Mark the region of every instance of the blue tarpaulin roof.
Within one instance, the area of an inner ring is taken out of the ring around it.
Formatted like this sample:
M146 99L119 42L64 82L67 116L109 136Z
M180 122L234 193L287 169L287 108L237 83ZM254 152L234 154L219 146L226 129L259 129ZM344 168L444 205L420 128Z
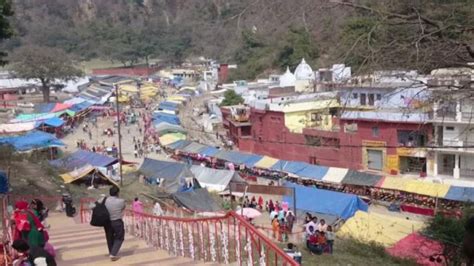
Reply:
M219 159L228 161L237 164L244 164L250 167L252 166L262 158L262 156L258 155L251 154L239 152L237 151L220 151L213 156Z
M34 149L39 149L51 147L64 146L64 143L55 137L54 135L43 132L41 131L35 130L27 133L23 135L16 136L0 137L0 144L5 144L13 146L16 150L21 151L26 151Z
M169 148L175 150L175 149L179 150L184 148L192 142L188 140L179 140L177 141L172 143L167 146Z
M85 101L77 104L75 104L68 109L77 113L84 110L93 105L93 103L88 101Z
M61 118L57 117L54 117L37 123L37 126L41 126L43 124L47 126L54 127L59 127L63 125L65 123Z
M204 156L208 156L211 157L218 153L220 150L214 147L210 146L209 146L207 147L206 147L200 150L198 153Z
M171 124L180 125L180 120L178 116L164 113L154 113L153 116L154 124L157 124L158 121L162 122L166 122Z
M296 174L297 172L302 170L308 166L310 166L311 165L303 162L289 161L283 160L279 160L278 162L274 164L271 168L273 170L282 171L290 173Z
M43 103L35 105L34 110L35 113L48 113L53 110L56 105L56 103Z
M358 171L350 169L347 173L344 178L341 182L342 184L346 184L364 186L375 186L383 177L379 175L372 174Z
M309 178L317 180L323 180L321 179L325 176L329 169L328 167L315 165L307 164L307 166L303 169L293 174L295 174L301 177L305 178Z
M462 201L467 201L474 202L474 188L472 187L463 187L451 186L444 198L451 200Z
M244 164L248 167L252 167L259 161L264 157L260 155L249 154L247 159L245 159Z
M72 170L76 168L79 168L87 164L98 167L104 167L117 163L118 159L96 153L83 150L79 150L61 159L50 161L50 164L56 167L63 168L68 170Z
M145 158L143 163L138 170L149 178L160 179L164 179L164 184L159 184L169 193L174 193L182 190L182 189L186 184L186 178L194 178L193 172L191 172L186 164L175 162L154 160L154 159Z
M339 217L346 220L354 215L356 211L360 210L364 211L368 211L368 205L356 195L320 189L298 185L291 183L286 183L285 186L295 188L296 200L296 208L300 210L332 215ZM283 200L289 203L289 206L293 206L293 196L284 196Z
M168 110L175 111L179 109L179 107L177 103L166 101L164 101L159 104L158 108L164 110Z

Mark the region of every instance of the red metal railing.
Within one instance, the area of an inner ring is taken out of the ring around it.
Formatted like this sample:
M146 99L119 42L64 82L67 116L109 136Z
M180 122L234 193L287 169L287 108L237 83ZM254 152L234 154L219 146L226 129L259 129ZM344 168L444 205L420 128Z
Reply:
M13 240L13 236L11 228L11 222L10 215L8 212L8 199L7 195L2 195L1 198L2 221L2 234L3 252L5 265L8 266L10 261L7 259L12 253L11 244Z
M144 213L135 213L127 209L123 217L126 232L144 240L151 246L166 250L170 255L188 257L194 260L224 264L235 263L251 265L299 265L297 263L262 233L235 212L229 212L221 216L205 218L181 218L166 216L156 216ZM83 200L81 204L80 213L82 223L89 222L91 217L90 200Z

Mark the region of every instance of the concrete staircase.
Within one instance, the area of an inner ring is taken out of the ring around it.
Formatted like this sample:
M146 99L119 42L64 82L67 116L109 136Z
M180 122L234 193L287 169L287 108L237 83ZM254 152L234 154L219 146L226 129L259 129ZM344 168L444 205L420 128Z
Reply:
M98 265L102 266L111 265L213 265L209 263L196 262L188 258L180 257L171 257L166 251L160 250L147 246L145 242L127 234L119 254L120 259L114 262L110 261L108 254L104 232L102 228L94 227L87 224L81 224L77 218L69 218L63 213L49 213L48 222L51 226L49 230L50 239L49 241L55 248L57 253L56 258L58 265Z

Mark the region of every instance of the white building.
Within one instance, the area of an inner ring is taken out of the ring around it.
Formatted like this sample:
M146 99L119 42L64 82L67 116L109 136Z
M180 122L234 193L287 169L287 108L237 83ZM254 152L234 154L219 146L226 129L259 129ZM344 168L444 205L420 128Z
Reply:
M279 77L279 86L282 87L294 87L296 83L296 77L290 70L288 66L287 69L285 73Z
M434 136L434 143L433 172L428 174L435 176L474 179L474 123L474 100L460 97L449 101L438 102L434 105L432 121L435 133Z
M296 79L295 84L295 91L298 92L313 92L314 89L315 75L310 65L307 64L304 58L303 58L301 62L297 67L294 74Z

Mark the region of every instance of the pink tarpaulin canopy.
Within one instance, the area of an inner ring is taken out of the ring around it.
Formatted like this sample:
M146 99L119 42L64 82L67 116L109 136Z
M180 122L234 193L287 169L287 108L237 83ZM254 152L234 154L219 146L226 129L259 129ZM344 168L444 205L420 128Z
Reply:
M67 109L71 107L73 105L69 104L61 103L56 103L56 104L52 110L50 111L51 113L56 112L62 111Z
M430 257L438 258L440 256L436 256L443 252L443 246L441 243L418 234L419 233L412 233L399 241L392 248L387 248L387 252L391 255L395 257L403 258L407 258L415 260L418 264L422 265L431 266L435 266L444 265L444 262L431 261Z

